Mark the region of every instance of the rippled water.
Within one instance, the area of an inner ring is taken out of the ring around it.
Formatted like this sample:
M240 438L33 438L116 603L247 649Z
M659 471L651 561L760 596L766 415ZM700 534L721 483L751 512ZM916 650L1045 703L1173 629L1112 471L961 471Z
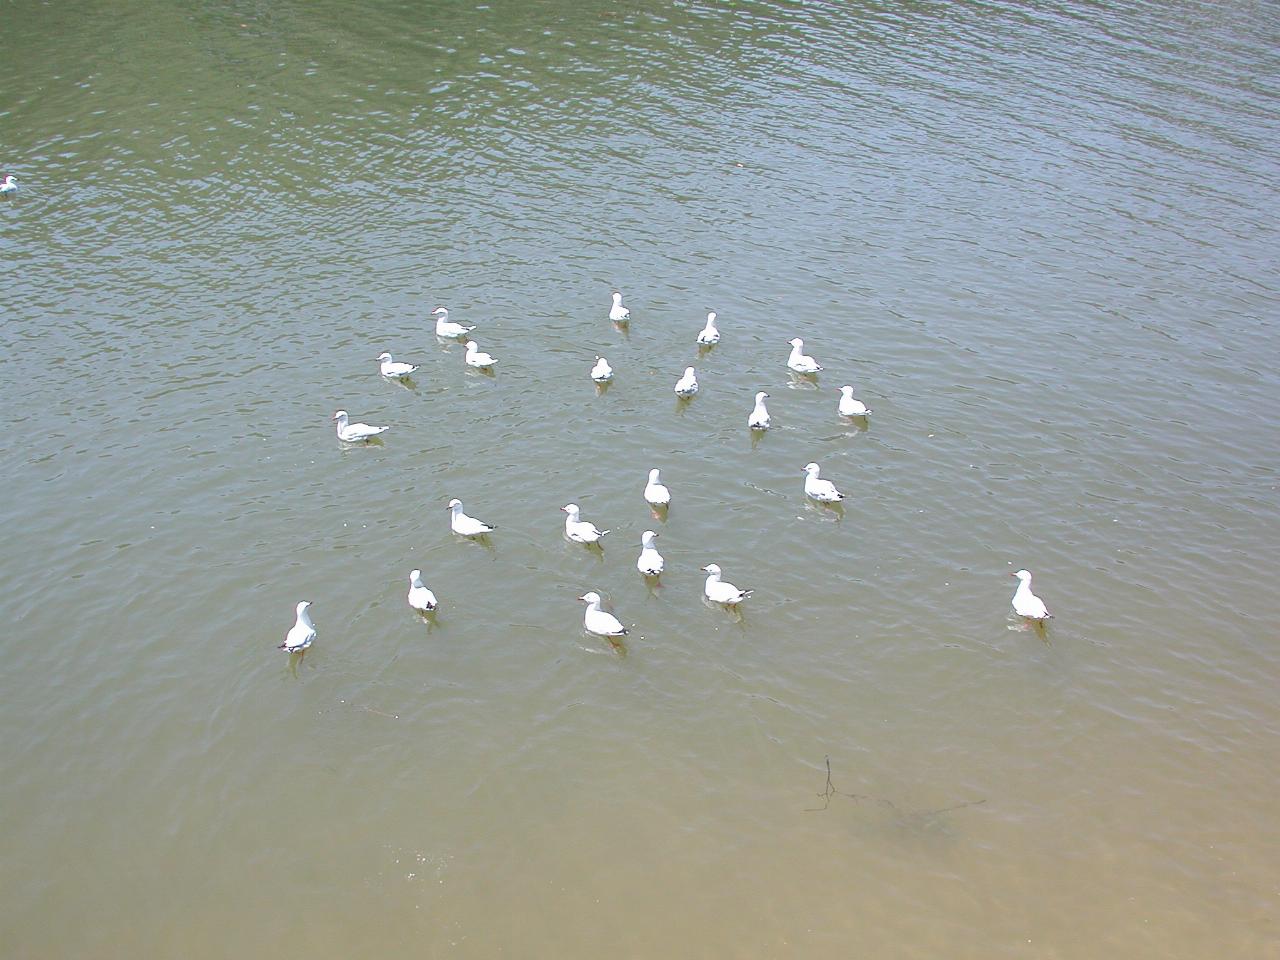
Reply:
M0 923L7 957L519 956L1248 957L1280 951L1276 913L1280 514L1275 434L1280 23L1273 3L650 4L18 3L0 35L0 165L23 185L0 209L3 298L4 641L0 641ZM676 501L659 530L669 572L650 591L632 567L649 515L640 495L648 468L660 465ZM431 333L427 312L442 302L501 360L495 378L477 375ZM581 634L580 592L599 589L633 630L623 655ZM1043 638L1009 620L1010 571L1026 565L1056 617ZM698 566L714 560L753 595L738 620L701 602ZM320 639L299 665L274 650L300 597L313 600ZM341 450L328 419L335 407L392 427L382 446ZM850 496L843 516L804 504L800 467L814 459ZM443 505L454 495L499 528L490 549L451 538ZM612 531L602 558L560 538L566 501ZM444 601L435 625L418 623L403 601L413 566ZM788 378L785 340L799 334L826 368L815 386ZM379 379L371 359L384 348L422 366L411 389ZM837 388L848 381L875 411L866 429L836 417ZM769 390L775 428L754 444L744 423L756 389ZM723 342L699 360L692 341L708 308L720 313ZM703 392L681 409L670 388L685 364L697 363ZM615 286L633 310L628 336L604 318ZM619 375L599 396L585 374L603 352Z

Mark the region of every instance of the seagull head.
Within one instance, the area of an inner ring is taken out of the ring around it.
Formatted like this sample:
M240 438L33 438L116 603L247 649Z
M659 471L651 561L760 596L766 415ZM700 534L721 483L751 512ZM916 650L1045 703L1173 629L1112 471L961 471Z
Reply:
M713 324L717 318L717 314L713 311L709 311L707 315L706 320L708 324Z
M654 468L649 471L649 481L651 484L655 484L659 483L660 477L660 472L658 468Z
M769 398L769 393L762 391L756 393L755 398L757 403L764 399Z
M642 545L647 547L652 545L653 541L659 536L655 531L647 530L642 533Z
M447 318L448 314L448 309L442 306L439 306L432 311L432 315L437 315L442 317Z
M622 294L615 290L612 294L612 298L615 305L621 304Z
M850 385L846 385L839 388L839 391L843 396L851 398L853 393L853 387Z
M568 515L571 520L577 520L580 513L579 505L571 503L559 508Z
M299 601L296 607L296 611L299 615L306 610L311 604L311 601Z
M695 369L692 365L686 368L684 374L685 378L691 378L695 377Z
M391 362L393 358L389 352L384 352L374 359L383 362Z
M721 573L721 569L715 562L699 568L703 571L713 576L719 576Z
M462 504L460 500L456 498L452 498L445 509L454 510L461 510Z
M802 348L804 341L800 338L796 337L788 341L791 346L797 349Z
M804 473L816 478L819 474L820 468L818 464L814 462L809 462L803 469Z
M410 572L409 577L411 584L417 584L421 578L421 572L419 569L415 569Z
M1011 574L1011 576L1015 577L1024 583L1028 583L1032 580L1032 575L1029 571L1022 569Z
M579 597L579 601L585 602L589 604L595 604L600 602L601 598L599 594L593 591L591 591Z
M333 415L332 420L337 421L345 421L348 417L348 413L344 410L337 410Z

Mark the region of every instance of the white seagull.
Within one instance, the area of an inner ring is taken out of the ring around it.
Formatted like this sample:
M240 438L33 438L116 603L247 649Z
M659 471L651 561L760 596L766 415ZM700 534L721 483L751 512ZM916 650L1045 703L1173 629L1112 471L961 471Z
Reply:
M600 530L592 522L580 520L580 509L578 505L570 503L560 509L567 514L565 522L565 535L570 541L588 544L598 543L610 530Z
M392 355L388 352L384 352L376 358L380 363L380 372L382 376L390 378L402 378L406 377L416 370L419 366L393 360Z
M823 369L811 356L807 356L803 352L804 341L800 338L795 338L789 341L792 349L786 365L793 371L804 374L815 373Z
M591 369L590 378L597 383L603 383L609 381L613 378L613 370L606 358L597 356L595 365Z
M435 333L438 337L447 338L460 338L475 329L474 325L468 326L448 320L448 309L442 306L437 308L432 312L436 319Z
M466 514L463 509L463 505L460 500L453 498L446 507L451 511L450 525L453 532L463 537L477 537L482 536L496 529L496 525L490 525Z
M697 336L696 341L699 345L710 346L718 343L720 339L720 334L715 323L717 315L715 312L708 312L705 327L701 330Z
M685 398L691 397L698 392L699 389L694 367L690 366L685 369L684 375L675 384L674 391L678 397Z
M388 426L374 426L360 422L354 423L348 423L348 413L344 410L337 410L331 419L337 423L336 430L337 437L344 442L355 442L366 441L388 430Z
M609 319L617 323L626 323L630 318L630 310L622 305L622 293L615 291L612 295L612 305L609 312Z
M437 599L432 591L423 584L420 570L414 568L409 575L410 588L407 597L409 605L414 609L423 612L435 611L437 604Z
M748 427L755 430L765 430L769 428L771 419L764 402L769 396L765 391L755 393L755 402L753 410L748 419Z
M840 502L844 497L831 482L827 480L819 479L820 468L816 462L811 462L804 467L806 478L804 485L805 494L812 499L823 502Z
M495 358L488 353L480 352L475 341L467 340L466 345L465 363L470 366L481 369L490 369L496 362Z
M1012 605L1016 614L1024 618L1041 621L1052 617L1042 600L1031 591L1032 574L1028 571L1023 569L1011 574L1020 581L1012 600Z
M629 632L614 615L601 609L601 598L599 594L593 591L585 594L577 599L588 604L585 612L584 621L585 630L590 633L607 637L616 637L625 635Z
M704 595L713 602L728 605L735 605L741 602L751 595L752 590L742 590L721 578L721 568L716 564L712 563L700 568L708 574L704 587Z
M866 417L872 412L862 401L853 398L853 387L848 384L840 388L841 398L838 403L838 411L841 416L850 417Z
M0 195L8 195L16 192L18 188L18 184L13 175L7 173L0 184Z
M660 471L656 468L649 470L648 481L644 489L644 498L652 507L668 507L672 498L669 489L660 482Z
M317 631L308 611L310 601L299 601L296 606L296 614L295 623L286 634L284 642L278 645L278 649L284 650L290 654L303 652L311 645L317 635Z
M662 573L664 566L664 560L653 544L659 534L653 531L645 531L642 535L642 549L636 564L638 570L645 576L657 576Z

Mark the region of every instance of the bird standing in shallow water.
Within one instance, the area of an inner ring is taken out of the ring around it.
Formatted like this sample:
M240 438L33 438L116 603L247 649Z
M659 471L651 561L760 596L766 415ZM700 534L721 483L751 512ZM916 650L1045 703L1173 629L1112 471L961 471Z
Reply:
M302 653L311 645L317 635L317 631L308 611L310 601L300 601L296 606L295 622L286 635L284 642L278 645L278 649L284 650L289 653Z
M13 175L7 174L0 183L0 195L11 195L18 190L18 184Z
M756 392L754 408L748 419L749 428L755 430L767 430L771 422L771 418L764 402L769 396L765 391Z
M567 514L565 522L565 535L570 541L588 544L594 544L599 542L601 538L610 532L609 530L600 530L592 522L580 520L580 509L578 505L570 503L560 509Z
M656 577L664 570L664 559L657 550L654 543L658 535L656 532L647 530L642 535L642 550L636 564L639 571L646 576Z
M626 323L630 318L630 313L629 309L622 305L622 293L615 291L612 295L612 305L609 312L609 319L616 323Z
M1014 610L1017 615L1031 620L1042 621L1052 617L1043 601L1033 593L1031 588L1032 574L1028 571L1023 569L1011 574L1020 581L1011 602Z
M407 597L409 605L414 609L424 613L434 611L437 606L437 600L434 594L422 582L420 569L413 569L409 576L410 587Z
M392 378L405 378L419 368L415 365L394 361L390 352L384 352L376 358L380 364L380 374L385 377Z
M685 369L684 374L678 380L673 390L679 398L689 398L696 394L699 388L694 367L690 366Z
M845 417L866 417L872 412L862 401L853 398L853 388L850 384L840 387L841 398L838 402L838 413Z
M617 637L626 635L629 631L614 615L601 609L601 596L593 591L585 594L577 599L588 604L584 617L584 626L587 632L606 637Z
M804 467L804 472L806 476L804 487L805 494L816 501L832 503L841 501L843 497L832 482L818 478L820 470L818 463L811 462Z
M344 410L337 410L332 418L336 425L336 433L339 439L345 442L356 442L367 441L388 430L388 426L373 426L361 422L353 423L348 423L348 413Z
M744 591L729 582L721 580L721 568L717 564L711 563L700 569L708 574L704 587L704 594L709 601L726 605L735 605L740 603L748 597L753 591L749 589Z
M436 319L435 333L438 337L447 338L461 338L476 328L474 325L468 326L448 320L448 309L442 306L437 308L432 312Z
M592 380L598 383L603 383L611 380L613 376L613 370L608 361L603 357L597 357L595 365L592 368L590 375Z
M668 507L672 498L669 489L661 483L659 470L655 468L649 471L648 481L644 490L644 498L652 507Z
M717 314L714 312L708 312L705 326L698 334L696 340L697 344L704 346L709 346L717 344L720 339L720 333L716 325Z
M480 537L496 529L496 525L490 525L466 514L461 501L455 498L449 502L447 509L451 511L450 524L453 532L463 537Z
M814 358L803 353L804 341L800 338L795 338L789 341L792 350L787 362L788 368L795 372L805 374L811 374L823 370L822 366L816 362Z

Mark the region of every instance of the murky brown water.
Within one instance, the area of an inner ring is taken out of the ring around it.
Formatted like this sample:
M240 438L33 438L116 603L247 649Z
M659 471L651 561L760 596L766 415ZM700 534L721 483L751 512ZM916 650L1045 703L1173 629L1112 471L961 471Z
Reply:
M0 166L23 185L0 209L4 526L0 707L0 937L5 957L809 957L1279 957L1275 764L1280 744L1276 333L1280 19L1273 4L341 4L35 4L7 6L0 42ZM494 379L469 372L426 322L442 302L501 360ZM580 592L599 589L633 630L623 657L581 633ZM1056 617L1043 639L1009 620L1010 571L1026 565ZM701 602L699 565L714 561L753 595L741 622ZM299 666L275 650L299 598L312 599L321 637ZM559 506L571 500L611 532L602 558L562 541ZM391 428L382 447L340 450L327 419L336 407ZM454 495L499 528L490 550L451 538L443 505ZM812 459L851 496L842 517L803 502L801 467ZM651 591L633 570L641 532L657 522L669 570ZM826 368L816 387L787 377L785 340L799 334ZM649 467L659 466L676 499L666 522L652 521L640 496ZM403 602L413 566L443 601L429 630ZM412 389L380 380L371 358L384 349L421 366ZM875 411L867 429L836 418L837 387L848 381ZM775 428L754 444L744 423L756 389L769 390ZM720 314L723 343L698 360L692 340L709 308ZM685 364L697 363L702 393L680 409L670 388ZM626 337L604 319L613 287L624 289L634 318ZM602 396L586 377L600 352L619 373Z

